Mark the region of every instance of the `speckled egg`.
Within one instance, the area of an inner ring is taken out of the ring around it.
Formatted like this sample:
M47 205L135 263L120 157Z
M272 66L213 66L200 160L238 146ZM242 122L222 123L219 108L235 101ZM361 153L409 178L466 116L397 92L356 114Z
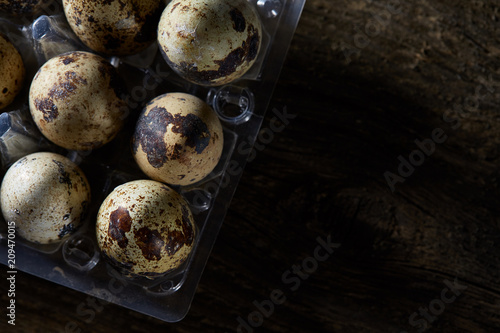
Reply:
M154 277L176 269L187 259L195 244L196 230L192 214L186 201L176 192L164 184L150 180L137 180L119 186L110 193L101 206L98 213L96 229L98 244L104 257L124 274L132 276L139 276Z
M39 13L50 4L54 0L0 0L0 11L11 15L18 16L31 16Z
M76 51L68 53L52 58L41 67L32 82L29 94L29 103L31 114L36 124L45 137L54 143L67 149L76 150L90 150L100 147L113 139L119 131L127 114L126 93L115 69L106 59L94 54Z
M196 182L206 177L216 166L221 156L223 148L223 133L221 124L215 112L203 101L195 96L183 93L168 93L152 100L144 109L138 120L133 138L133 151L134 157L142 171L152 179L174 185L188 185Z
M261 45L262 31L260 20L251 3L246 0L172 0L162 13L158 29L158 41L164 57L166 61L174 71L189 81L202 85L213 86L226 84L242 76L252 66L256 59Z
M164 7L162 0L97 0L93 1L73 0L63 0L64 11L71 28L85 45L97 52L109 55L127 55L136 53L143 50L154 42L160 15Z
M11 104L16 96L21 90L25 75L25 67L21 56L12 43L10 42L6 36L0 33L0 110Z
M29 155L20 159L9 168L2 182L0 192L1 208L4 219L8 222L14 221L18 235L31 242L46 244L62 240L77 229L84 220L90 200L90 186L84 174L78 166L65 157L54 153L42 152Z

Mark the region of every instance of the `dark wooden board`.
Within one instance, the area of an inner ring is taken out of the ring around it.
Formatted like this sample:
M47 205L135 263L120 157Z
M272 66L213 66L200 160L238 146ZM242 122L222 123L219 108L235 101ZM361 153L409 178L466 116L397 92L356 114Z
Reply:
M239 317L254 324L254 332L418 332L426 328L431 332L496 332L500 330L500 4L496 1L308 0L270 107L294 116L284 130L258 141L262 148L246 168L187 317L181 323L169 324L110 304L91 308L85 295L25 274L17 275L17 315L15 329L7 324L5 315L0 322L1 332L63 332L67 322L74 322L84 332L237 332ZM419 166L409 169L392 192L384 174L398 175L399 159L411 159ZM330 254L316 250L319 238L341 244ZM6 307L6 269L1 269L1 305ZM269 307L272 292L282 291L281 304ZM275 115L269 111L262 129L270 129ZM418 153L415 140L426 143L427 154ZM294 265L303 265L311 273L294 272ZM264 306L261 322L255 302ZM433 135L438 143L428 144Z

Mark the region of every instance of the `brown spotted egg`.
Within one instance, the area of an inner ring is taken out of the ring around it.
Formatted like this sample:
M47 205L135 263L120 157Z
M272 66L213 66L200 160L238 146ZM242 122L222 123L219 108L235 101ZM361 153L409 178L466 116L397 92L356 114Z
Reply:
M16 96L22 88L25 74L25 69L22 57L12 43L8 39L6 36L0 33L0 110L11 104Z
M221 156L223 148L223 135L222 126L216 114L209 105L197 97L189 94L181 93L168 93L152 100L144 109L138 120L133 138L133 151L134 157L141 170L152 179L174 185L188 185L196 182L206 177L217 165Z
M65 157L54 153L40 152L23 157L9 168L1 184L0 194L2 215L7 222L15 222L16 231L20 236L29 241L37 243L46 244L59 241L73 232L80 226L84 219L90 199L90 188L86 177L78 166Z
M162 13L158 29L158 41L163 55L166 61L174 71L187 80L200 85L214 86L226 84L240 77L249 70L256 60L261 45L262 33L261 25L258 15L248 0L172 0Z
M34 15L41 12L44 8L50 4L54 0L0 0L0 12L8 13L8 14L16 16L29 16Z
M139 276L154 277L176 269L187 259L195 244L196 230L192 214L186 201L174 190L162 183L150 180L137 180L119 186L113 190L103 202L98 212L96 230L98 244L104 257L124 274L132 276Z
M76 150L90 150L100 147L113 139L121 128L127 113L127 105L124 99L126 94L115 68L105 59L95 54L77 51L68 53L52 58L41 67L32 82L29 94L29 105L32 116L36 124L44 136L54 143L67 149Z
M129 55L142 51L155 41L158 22L164 5L162 0L96 0L92 1L74 0L63 0L64 11L71 28L85 45L97 52L109 55Z

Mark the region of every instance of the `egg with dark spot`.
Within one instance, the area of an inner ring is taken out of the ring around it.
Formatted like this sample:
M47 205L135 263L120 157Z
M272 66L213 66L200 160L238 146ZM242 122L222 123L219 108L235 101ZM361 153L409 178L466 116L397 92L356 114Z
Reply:
M29 94L29 103L30 111L34 121L44 136L54 143L67 149L76 150L90 150L98 148L112 140L120 130L127 114L126 90L115 68L106 59L91 53L77 51L63 54L49 60L39 69L32 82Z
M66 238L78 229L84 220L91 198L90 186L83 172L75 163L63 156L54 153L44 152L38 152L27 156L20 159L9 168L2 182L0 192L1 208L4 219L8 222L14 222L17 234L28 241L44 244L56 242Z
M138 120L133 138L133 151L134 157L141 170L152 179L174 185L188 185L199 181L207 176L215 168L219 161L223 150L223 133L220 121L213 109L198 97L183 93L168 93L152 100L144 109Z
M5 35L0 33L0 110L3 109L12 103L17 95L21 90L25 75L25 69L22 57L14 46Z
M83 43L94 51L108 55L128 55L137 53L145 49L155 41L159 18L164 7L163 1L159 0L97 0L93 1L73 0L63 0L64 11L71 28Z
M0 0L0 11L14 16L32 16L36 14L40 13L51 4L54 0Z
M196 238L196 228L192 214L187 203L182 196L165 184L151 180L137 180L119 186L112 191L104 201L99 210L97 218L96 232L98 243L104 257L113 265L126 275L151 277L158 276L179 268L186 260L194 247Z
M256 60L262 43L262 27L259 17L252 4L246 0L174 0L163 10L158 29L158 41L163 55L169 66L181 76L187 80L200 85L215 86L226 84L241 77L250 69Z

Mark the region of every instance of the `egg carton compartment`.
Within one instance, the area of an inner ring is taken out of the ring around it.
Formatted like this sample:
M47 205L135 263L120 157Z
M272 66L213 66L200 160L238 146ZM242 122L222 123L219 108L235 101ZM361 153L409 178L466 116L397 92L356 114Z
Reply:
M32 122L27 103L30 83L40 66L53 57L69 51L91 51L75 37L65 18L60 1L54 1L34 18L8 18L0 14L0 32L8 36L21 53L26 67L26 81L23 90L12 104L0 116L0 152L2 156L2 175L16 159L35 151L51 151L65 156L80 166L90 182L92 199L85 222L71 237L60 242L46 245L34 244L16 236L16 269L168 322L180 321L187 314L200 278L260 128L296 26L306 0L249 0L259 14L263 27L262 47L256 62L244 76L229 84L216 87L199 86L182 79L166 64L156 42L141 53L132 56L107 58L125 80L128 91L127 97L128 111L125 126L114 140L102 147L89 152L64 150L45 139ZM95 223L100 204L114 188L129 181L148 178L140 169L133 159L130 140L138 117L145 105L154 98L168 92L185 92L203 99L216 111L223 126L224 144L222 156L216 168L206 177L197 183L187 186L172 186L188 203L193 214L197 230L194 248L182 266L175 270L155 278L129 277L100 253L96 238ZM6 221L0 221L0 262L8 265L7 248L8 231Z

